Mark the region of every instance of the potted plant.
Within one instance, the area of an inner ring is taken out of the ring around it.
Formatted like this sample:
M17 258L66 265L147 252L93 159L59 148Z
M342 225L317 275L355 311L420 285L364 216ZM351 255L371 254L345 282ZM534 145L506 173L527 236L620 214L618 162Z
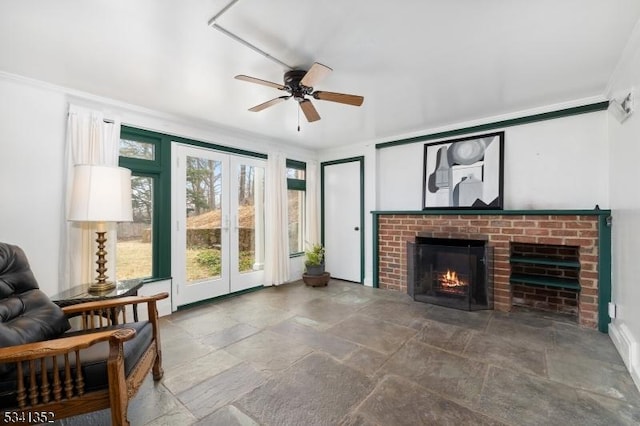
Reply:
M321 244L317 243L312 245L311 245L309 249L305 251L305 272L303 275L303 280L307 286L317 287L318 286L326 286L330 279L330 274L324 270L325 268L325 249Z
M316 276L323 275L324 271L324 256L325 250L322 244L317 243L312 245L310 249L305 251L305 255L306 259L305 261L306 273L308 275Z

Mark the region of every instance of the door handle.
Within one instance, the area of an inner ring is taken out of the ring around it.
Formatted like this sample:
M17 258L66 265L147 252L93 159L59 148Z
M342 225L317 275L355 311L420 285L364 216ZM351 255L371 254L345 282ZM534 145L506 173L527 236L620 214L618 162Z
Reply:
M355 231L359 231L361 229L357 226L355 227L354 228Z

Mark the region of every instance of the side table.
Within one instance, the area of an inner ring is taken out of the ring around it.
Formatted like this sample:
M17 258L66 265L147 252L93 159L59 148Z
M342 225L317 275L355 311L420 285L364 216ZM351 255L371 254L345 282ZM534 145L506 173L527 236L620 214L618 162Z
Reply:
M112 299L137 295L138 290L143 286L143 279L132 279L128 280L118 281L115 288L109 291L102 293L91 293L88 291L90 284L82 284L55 294L50 297L53 302L62 307L73 305L81 303L108 299ZM137 305L133 305L134 322L138 321Z

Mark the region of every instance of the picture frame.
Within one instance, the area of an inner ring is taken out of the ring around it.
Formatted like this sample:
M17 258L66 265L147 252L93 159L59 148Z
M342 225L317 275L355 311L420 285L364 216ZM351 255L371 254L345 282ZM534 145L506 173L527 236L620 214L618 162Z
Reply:
M423 210L434 209L479 209L503 210L504 160L504 131L424 144L423 192Z

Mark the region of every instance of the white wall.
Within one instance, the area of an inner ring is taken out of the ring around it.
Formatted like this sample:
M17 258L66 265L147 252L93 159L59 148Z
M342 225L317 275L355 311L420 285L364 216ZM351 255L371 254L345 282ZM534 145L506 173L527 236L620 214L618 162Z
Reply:
M315 160L315 153L308 150L290 147L271 140L265 140L254 134L233 132L227 129L214 127L207 123L196 122L95 96L0 72L0 181L2 185L2 195L0 203L0 241L18 245L24 249L41 288L45 293L52 295L65 286L59 285L60 240L64 219L63 193L66 126L69 102L96 109L102 110L107 118L119 118L123 124L232 147L263 153L278 151L285 152L289 158L301 161ZM304 258L293 258L291 262L291 280L301 278Z
M45 293L52 294L58 292L58 269L60 236L63 217L63 183L64 141L66 125L66 103L65 96L56 91L32 87L0 78L0 181L2 185L2 194L0 198L0 241L18 245L24 250L41 288Z
M617 307L617 316L610 325L609 331L636 384L640 389L640 261L640 194L637 187L640 152L640 112L636 111L628 120L621 124L611 114L609 118L609 136L611 169L610 190L613 221L612 230L612 301ZM640 32L638 26L613 81L611 92L614 97L635 87L636 99L635 104L637 110L640 105L638 98L640 87Z
M602 209L609 208L609 169L607 135L607 111L596 112L505 128L505 182L504 189L505 209L593 209L597 203ZM365 285L372 285L372 218L370 212L374 210L422 210L423 142L378 149L372 144L320 151L320 161L332 161L357 156L365 156ZM429 129L421 134L430 134Z
M592 209L597 203L602 208L609 208L609 170L607 135L607 111L596 112L505 128L504 189L504 209ZM423 156L425 142L378 149L378 210L422 210ZM481 133L493 133L499 129Z

